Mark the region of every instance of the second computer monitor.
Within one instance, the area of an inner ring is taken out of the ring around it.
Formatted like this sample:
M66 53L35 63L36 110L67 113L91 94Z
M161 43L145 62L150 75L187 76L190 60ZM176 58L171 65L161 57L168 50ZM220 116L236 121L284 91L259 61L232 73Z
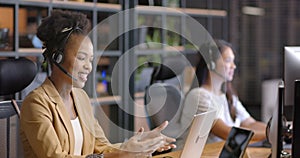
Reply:
M289 47L284 47L284 68L283 72L284 72L283 78L285 86L285 105L288 106L293 106L294 102L294 89L295 85L294 84L295 80L300 79L300 46L287 46Z

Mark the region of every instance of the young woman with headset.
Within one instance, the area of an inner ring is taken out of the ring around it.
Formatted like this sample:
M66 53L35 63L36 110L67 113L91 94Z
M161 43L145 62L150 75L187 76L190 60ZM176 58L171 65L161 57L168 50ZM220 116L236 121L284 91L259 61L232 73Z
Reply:
M225 140L229 134L232 126L241 127L253 130L254 134L252 140L260 141L265 139L265 132L266 126L264 123L257 121L248 113L239 100L236 94L234 93L231 82L233 80L234 72L236 68L234 50L231 44L223 40L215 40L215 44L205 44L199 48L202 56L196 68L195 74L196 78L195 79L194 88L187 94L182 115L191 115L213 109L218 111L217 117L207 141L207 143Z
M84 14L75 12L54 10L49 17L44 19L38 29L37 35L43 43L45 50L43 54L46 61L50 63L52 71L50 75L41 86L31 92L24 100L22 105L20 121L20 132L24 150L25 157L35 158L36 157L44 158L49 157L55 158L62 157L84 157L93 155L95 157L140 157L147 156L156 150L161 151L176 147L170 143L176 140L175 139L162 135L161 131L167 126L167 122L149 132L144 132L144 128L140 128L138 132L126 142L117 144L112 144L107 140L101 127L93 116L92 109L88 95L82 89L92 68L93 54L93 46L91 41L87 36L89 29L89 21Z

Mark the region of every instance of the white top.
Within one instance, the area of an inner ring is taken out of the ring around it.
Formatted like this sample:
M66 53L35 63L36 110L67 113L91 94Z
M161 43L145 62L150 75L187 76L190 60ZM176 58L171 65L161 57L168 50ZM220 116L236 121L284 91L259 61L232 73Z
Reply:
M80 156L81 154L83 143L83 135L81 125L79 120L77 116L74 120L71 120L71 122L73 129L75 140L74 151L74 155L76 155Z
M210 109L215 109L218 111L216 117L222 120L229 126L234 126L239 127L241 123L245 120L250 117L250 115L243 106L236 96L233 97L233 105L236 109L236 119L234 122L232 119L229 112L227 100L225 94L219 95L215 95L213 94L209 91L201 87L200 88L196 88L190 91L186 98L186 100L184 106L183 115L187 116L188 115L194 116L195 112L196 110L198 114L199 113L207 111ZM207 143L213 143L211 142L221 141L222 139L210 133L209 137L208 138ZM186 110L187 107L190 110Z

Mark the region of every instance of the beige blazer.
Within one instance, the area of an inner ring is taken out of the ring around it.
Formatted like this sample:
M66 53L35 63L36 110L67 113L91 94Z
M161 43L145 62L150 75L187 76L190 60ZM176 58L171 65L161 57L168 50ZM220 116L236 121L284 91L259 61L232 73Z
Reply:
M74 135L69 116L65 108L62 100L56 89L50 80L46 78L46 81L39 87L33 91L24 99L21 110L20 125L20 134L23 145L25 158L45 158L50 157L54 158L67 157L84 157L89 154L96 153L110 152L116 148L119 148L120 144L112 145L106 138L102 129L96 120L93 115L91 104L88 96L82 89L74 88L72 89L72 93L74 100L74 102L82 128L84 140L83 139L82 156L73 156L74 150Z

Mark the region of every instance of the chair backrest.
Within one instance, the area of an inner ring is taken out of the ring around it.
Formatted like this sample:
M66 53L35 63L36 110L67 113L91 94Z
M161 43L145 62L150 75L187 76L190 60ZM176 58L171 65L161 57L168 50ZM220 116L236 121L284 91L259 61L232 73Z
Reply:
M162 58L162 62L159 66L155 67L154 68L151 78L150 84L152 84L158 81L162 81L170 79L175 77L179 75L184 71L185 67L187 64L182 55L176 55L174 56L169 56Z
M33 80L37 72L37 67L35 63L28 59L24 58L19 58L17 59L6 59L0 60L0 95L11 95L22 90L28 86Z
M0 122L1 124L0 129L1 133L0 137L0 157L14 157L10 155L14 155L16 157L20 157L18 154L18 147L19 147L18 120L19 110L22 101L14 101L14 94L21 91L29 85L33 80L37 72L37 68L34 62L25 58L20 58L18 59L4 59L0 60L0 96L2 96L0 102Z
M147 103L146 108L147 113L150 119L149 125L151 129L152 129L156 127L162 123L167 120L169 121L169 126L171 126L179 121L179 119L181 112L183 100L184 99L183 95L179 89L173 85L165 83L155 83L149 87L148 92L146 96Z
M167 80L173 78L179 79L176 77L182 74L186 66L186 62L180 54L175 56L170 56L162 58L162 62L159 66L155 67L151 76L151 80L150 85L146 87L145 94L145 106L146 112L149 117L148 118L149 127L152 129L158 126L164 121L168 120L169 122L168 126L172 126L172 124L176 124L178 122L181 112L184 97L183 92L179 89L178 85L170 83L161 83ZM176 81L179 83L181 81Z

